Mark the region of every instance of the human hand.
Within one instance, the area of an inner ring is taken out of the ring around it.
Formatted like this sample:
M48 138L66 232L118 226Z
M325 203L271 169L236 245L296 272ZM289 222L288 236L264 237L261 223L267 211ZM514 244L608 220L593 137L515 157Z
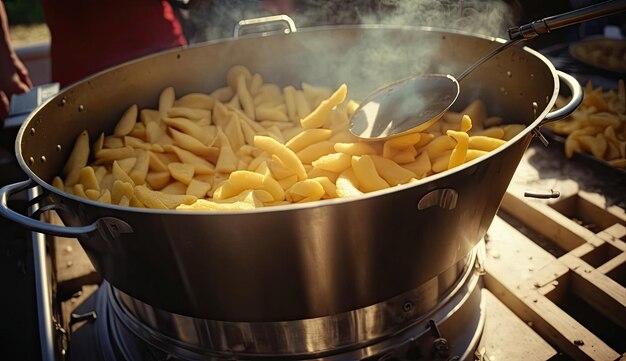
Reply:
M5 58L0 60L0 82L0 119L4 119L8 114L10 107L10 99L13 94L20 94L28 91L33 86L27 69L15 53L13 53L2 58Z

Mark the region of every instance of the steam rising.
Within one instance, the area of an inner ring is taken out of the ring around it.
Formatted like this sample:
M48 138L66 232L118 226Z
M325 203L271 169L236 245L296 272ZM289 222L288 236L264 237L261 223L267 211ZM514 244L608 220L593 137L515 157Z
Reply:
M507 28L512 26L512 13L508 6L503 1L484 1L422 0L404 1L398 0L387 0L383 3L393 4L393 10L386 16L381 17L379 21L389 24L398 25L413 25L428 26L466 31L475 34L481 34L491 36L505 36Z
M501 0L329 0L283 0L265 1L240 0L236 1L191 1L190 23L194 31L194 41L202 41L227 38L232 37L234 25L240 20L284 13L292 17L299 28L327 25L352 24L376 24L428 26L499 37L505 37L507 28L513 25L512 9Z
M288 0L260 1L199 1L190 9L191 19L196 31L196 41L232 38L234 26L240 20L285 13L291 17L299 30L330 25L357 25L371 26L375 24L395 26L426 26L439 28L445 31L454 30L496 37L506 37L506 29L513 25L513 11L501 0L344 0L323 1L319 0L292 1ZM279 83L295 79L313 84L334 87L347 81L353 99L360 99L376 88L392 81L421 73L445 73L457 75L478 58L474 54L486 54L489 49L458 49L442 51L440 41L433 41L432 36L420 40L420 32L408 31L392 41L372 30L367 36L356 36L345 41L348 45L341 48L329 50L324 37L307 37L300 46L309 53L303 60L308 71L289 75L290 70L282 68L270 73L276 77L268 80ZM324 67L318 64L328 64L333 68L332 74ZM255 72L260 62L250 59ZM273 54L280 57L280 49ZM320 49L327 49L325 53L320 53ZM267 4L276 4L275 8ZM266 68L272 65L261 65Z

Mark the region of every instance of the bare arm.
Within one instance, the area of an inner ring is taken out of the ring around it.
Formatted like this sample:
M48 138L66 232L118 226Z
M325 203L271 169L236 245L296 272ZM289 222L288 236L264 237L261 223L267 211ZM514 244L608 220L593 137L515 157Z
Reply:
M9 102L12 95L22 93L29 90L32 86L27 69L17 56L12 46L9 31L7 15L2 1L0 1L0 119L3 119L8 114L9 106Z

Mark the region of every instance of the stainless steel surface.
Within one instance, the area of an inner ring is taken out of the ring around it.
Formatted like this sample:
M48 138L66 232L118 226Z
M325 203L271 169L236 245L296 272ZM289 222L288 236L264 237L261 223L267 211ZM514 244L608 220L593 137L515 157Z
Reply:
M18 162L31 179L50 194L46 202L63 205L58 211L66 226L79 227L109 216L127 223L134 233L122 233L109 237L96 232L78 237L98 272L119 290L154 307L187 316L234 322L271 322L317 318L367 307L412 290L464 259L488 229L518 163L536 128L553 106L560 87L555 69L544 57L530 49L509 48L469 76L454 106L462 108L478 97L486 103L488 114L502 116L507 122L527 124L526 129L502 147L484 157L416 183L367 194L361 197L266 208L236 213L161 211L107 205L60 192L48 183L62 167L76 136L85 128L93 135L110 131L121 114L132 102L142 107L155 107L161 90L172 85L179 95L197 91L208 92L223 85L228 68L243 63L269 81L284 85L306 82L331 87L348 82L351 98L360 99L368 90L415 73L419 67L441 73L455 73L467 63L496 47L503 41L458 33L409 27L352 26L342 27L299 29L297 33L222 41L161 53L105 71L68 88L33 113L18 133L16 148ZM432 207L418 211L417 201L435 189L452 188L459 194L454 210ZM373 43L388 47L388 54L402 50L402 55L387 59L370 56ZM344 57L362 60L359 66L341 65ZM428 54L423 44L433 46ZM433 58L429 64L418 61Z
M391 137L425 130L441 117L452 105L459 95L459 83L452 76L439 74L426 74L403 79L377 90L363 100L358 108L353 114L350 119L349 129L351 133L365 140L383 140Z
M213 351L227 353L245 347L247 352L262 353L298 354L317 352L325 352L375 341L397 332L434 309L438 304L446 302L457 293L472 271L476 255L473 251L467 258L415 289L397 296L389 300L359 309L324 317L292 321L255 323L243 322L225 322L187 317L162 311L117 291L116 296L127 312L143 325L148 326L151 330L190 345L209 348Z
M384 302L353 311L326 317L286 322L241 323L217 321L188 317L161 311L114 289L109 289L109 300L117 321L116 327L125 327L144 342L166 352L172 356L187 359L209 358L222 359L228 358L247 359L266 357L287 357L291 359L359 359L387 353L392 354L405 350L409 339L412 346L420 344L415 339L432 340L425 325L431 320L440 323L462 308L473 322L453 322L457 332L465 333L467 341L479 337L482 329L480 303L480 291L476 252L474 251L462 262L416 289ZM458 342L455 352L461 353L474 352L470 344ZM466 299L474 299L470 307ZM447 329L445 336L453 336Z
M417 209L421 210L436 206L445 209L451 210L455 208L458 200L458 193L453 189L446 188L444 189L437 189L432 191L428 193L419 200L417 205Z
M351 117L350 128L351 133L363 139L370 140L381 140L413 132L419 132L426 129L443 116L456 100L460 90L459 83L478 67L510 47L524 40L549 32L553 29L576 24L599 17L616 13L626 9L626 0L622 1L611 1L547 18L522 27L517 27L509 30L510 40L502 44L475 62L455 78L448 74L427 74L415 76L399 80L368 95ZM529 26L532 31L533 36L526 34ZM534 28L533 24L543 24L544 26Z
M121 220L109 217L104 217L97 220L91 224L86 226L72 227L53 225L36 219L36 217L27 217L9 208L8 204L8 200L11 195L27 189L32 193L37 185L30 179L24 181L6 186L0 189L0 214L6 218L18 223L25 227L26 229L50 235L75 238L89 236L97 231L105 239L117 238L122 233L132 233L132 228L127 224ZM40 205L37 210L37 214L41 213L42 209L63 211L67 212L68 209L59 204L51 204L47 205Z
M551 122L567 117L570 114L583 102L583 90L578 81L572 76L560 71L556 71L560 81L565 84L571 93L569 102L562 107L547 114L539 124L539 127Z
M52 311L52 295L50 291L51 276L48 271L46 253L46 242L44 233L30 232L32 242L33 252L33 261L35 277L35 289L38 313L37 318L39 322L39 333L41 352L41 359L44 361L54 361L56 357L54 342L55 341ZM31 188L28 192L28 199L33 199L39 195L39 188ZM30 211L31 213L35 211L33 206Z

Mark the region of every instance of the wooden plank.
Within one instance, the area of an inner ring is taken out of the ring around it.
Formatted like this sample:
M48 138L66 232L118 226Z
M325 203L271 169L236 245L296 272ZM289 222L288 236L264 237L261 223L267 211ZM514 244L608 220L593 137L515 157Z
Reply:
M520 233L499 217L495 217L487 233L486 242L486 250L487 258L492 265L497 265L502 272L500 276L506 284L519 284L534 277L535 270L540 269L554 262L556 258L536 244L532 242L522 243L518 240ZM513 259L510 255L514 255Z
M579 208L582 208L582 212L587 215L599 224L608 224L602 228L606 228L611 225L619 223L626 226L626 211L620 207L614 206L607 206L605 198L599 194L590 192L580 191L577 195L582 202L579 202Z
M599 233L598 232L598 237L605 241L610 243L617 248L625 252L626 252L626 227L620 224L614 224L614 225L606 229Z
M503 199L502 208L507 212L511 214L531 228L551 239L563 249L568 252L587 242L597 245L599 241L593 232L577 224L567 217L545 203L535 199L528 200L507 191Z
M545 341L523 321L520 319L489 291L483 288L482 297L485 302L486 320L482 338L478 350L484 349L489 360L547 360L557 355L557 351Z
M486 287L520 318L526 322L531 322L534 328L543 338L573 359L615 360L619 355L601 340L544 295L550 287L557 287L556 280L563 277L567 267L516 230L497 217L490 228L488 234L485 283Z
M612 319L623 328L626 329L626 289L612 279L601 273L580 259L571 255L567 254L558 259L565 264L580 277L574 278L571 289L576 295L585 301L600 313L609 319Z
M582 257L593 251L597 249L597 247L589 243L585 243L567 253L569 254L576 257Z
M561 295L565 293L567 284L569 283L569 275L570 269L561 262L555 261L554 262L541 269L537 272L536 276L537 277L521 286L529 290L532 285L539 293L543 295L552 294L551 299L558 299Z
M600 339L546 297L528 292L522 300L526 308L520 311L521 315L526 315L533 324L538 333L553 343L570 357L579 360L613 360L620 355L613 350Z
M62 324L65 330L69 331L69 323L71 319L71 315L79 305L80 305L97 291L99 285L93 284L88 284L81 286L80 291L76 295L61 303L61 310Z
M537 290L509 287L501 282L497 277L498 271L487 265L487 273L485 277L485 283L488 289L513 312L524 321L528 323L543 338L573 359L578 360L615 360L620 355L607 345Z
M553 201L546 201L543 203L550 204L550 207L569 218L575 218L589 225L593 228L605 229L615 224L626 224L626 215L622 209L615 206L607 207L604 198L599 195L582 191L567 197L562 196Z
M596 267L596 271L603 274L607 274L612 271L626 263L626 253L622 253L608 261L597 268Z
M76 239L60 237L56 237L56 244L55 249L57 282L62 287L67 283L97 283L98 278L93 276L96 272L94 268L80 244ZM94 282L88 282L86 281L93 278Z
M555 209L561 213L565 215L570 215L576 213L578 195L576 193L566 197L562 195L557 199L550 203L551 207Z
M77 239L61 237L54 237L53 251L54 269L57 286L57 293L61 300L71 296L74 293L80 290L81 286L85 284L97 284L101 282L101 277L96 271L88 257ZM55 212L48 212L47 217L47 222L58 225L62 225L62 222Z

